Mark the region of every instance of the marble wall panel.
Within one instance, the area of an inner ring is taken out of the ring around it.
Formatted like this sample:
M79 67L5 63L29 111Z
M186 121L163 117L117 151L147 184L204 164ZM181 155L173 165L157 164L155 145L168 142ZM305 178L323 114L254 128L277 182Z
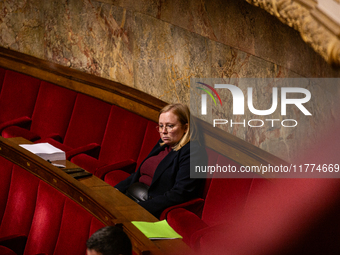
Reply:
M35 56L39 58L43 58L44 47L43 42L44 35L43 18L43 0L27 0L23 1L7 0L5 1L0 1L0 45L6 47Z
M135 75L135 87L159 98L167 102L189 102L189 89L191 77L204 77L209 76L210 62L208 51L208 40L205 38L178 27L151 17L139 14L136 14L134 31L135 43L134 65Z
M96 2L100 2L105 3L112 5L117 6L136 12L148 15L149 16L155 17L159 18L159 14L160 16L162 2L164 2L164 0L137 0L139 1L133 0L96 0Z
M54 62L106 78L117 81L133 87L134 74L133 76L133 43L128 36L131 34L131 23L133 19L130 12L122 8L100 3L93 1L64 0L66 1L55 1L46 3L45 8L45 58Z
M339 71L333 69L310 47L303 42L298 32L286 25L281 23L276 17L272 16L264 10L251 5L245 1L235 0L175 0L171 1L159 0L148 1L144 0L134 1L130 0L126 1L122 0L98 0L98 1L111 3L115 5L158 18L161 20L180 27L208 38L241 50L294 71L305 77L340 77ZM301 63L301 56L303 60Z

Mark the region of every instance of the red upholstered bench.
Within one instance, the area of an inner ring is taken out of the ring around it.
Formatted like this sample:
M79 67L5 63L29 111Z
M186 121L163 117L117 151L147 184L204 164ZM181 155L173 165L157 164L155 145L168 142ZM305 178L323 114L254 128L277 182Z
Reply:
M202 199L198 199L184 204L169 208L162 213L162 218L166 218L169 223L177 232L183 236L183 239L188 245L197 250L200 246L201 238L212 227L222 224L231 224L234 220L243 210L249 197L261 187L270 186L270 181L259 176L255 176L251 178L238 179L234 178L217 178L216 174L207 179L205 191ZM226 166L230 165L239 167L240 165L218 153L210 149L207 149L209 161L208 165L215 165Z
M29 129L29 126L35 105L36 99L39 91L41 80L22 74L10 70L6 70L1 68L0 71L0 93L1 91L0 98L0 134L7 127L14 125L21 126Z
M16 253L12 250L5 246L0 245L0 254L3 255L17 255L17 253Z
M139 155L136 163L136 167L134 170L136 171L145 158L146 158L152 149L159 139L160 138L159 134L156 130L156 128L154 128L158 125L156 123L152 121L148 121L143 141ZM101 173L101 175L105 174L104 179L104 180L112 186L114 186L117 184L121 181L127 178L130 174L128 171L124 171L122 168L118 168L114 169L111 167L110 171Z
M0 131L2 136L6 138L15 137L22 137L35 142L48 142L65 151L67 158L88 171L102 178L110 171L120 170L107 179L112 182L117 182L132 173L151 150L159 138L159 135L155 129L156 123L134 113L87 95L70 90L57 85L4 69L0 69L1 94L0 99L0 113Z
M74 104L77 93L73 91L42 81L37 98L35 102L31 126L29 131L25 129L14 126L5 128L2 132L2 136L6 138L9 137L23 137L32 141L52 137L62 143L68 127Z
M2 88L3 84L3 81L6 73L6 69L5 69L1 67L0 68L0 95L1 93Z
M66 133L63 143L61 143L51 138L42 139L38 142L47 142L65 151L68 159L81 153L85 153L96 158L98 157L106 127L109 114L111 109L111 105L95 98L79 93L78 93Z
M0 158L0 251L7 252L2 254L12 254L8 249L4 248L4 240L13 238L13 236L24 236L27 240L26 245L19 242L15 246L17 250L21 244L25 246L23 254L27 255L44 254L61 254L84 255L86 251L86 242L90 235L105 225L82 207L59 191L27 171L1 157Z
M0 52L1 63L0 72L0 133L5 137L20 135L33 140L48 141L64 149L73 162L114 185L134 171L153 147L159 136L154 127L159 111L165 103L146 94L118 83L90 75L2 48ZM161 215L183 236L185 241L203 254L340 254L339 242L340 230L339 217L340 207L339 198L340 190L339 179L325 179L281 180L274 185L269 181L257 178L239 179L217 179L207 179L203 197L168 209ZM6 245L9 237L22 236L27 239L25 254L45 253L50 254L64 254L68 251L73 254L84 254L84 245L86 238L103 224L76 203L33 175L5 160L0 159L0 254L14 254ZM207 123L202 122L210 166L218 163L222 165L240 163L244 165L277 164L286 164L282 160L246 142L220 130L213 128ZM322 153L333 154L332 164L337 163L339 148L325 150L327 143L322 146L315 146L318 152L305 162L310 163L319 158ZM328 143L335 141L338 127L331 132L332 136ZM6 65L15 72L1 68ZM208 148L216 148L218 152L213 151ZM37 78L30 77L33 73Z
M146 119L122 108L112 105L111 112L109 116L107 126L104 135L98 160L85 154L81 154L76 156L71 159L72 162L80 166L99 177L104 178L105 174L114 170L123 170L128 173L131 173L135 171L137 162L138 161L141 150L143 144L148 143L148 147L155 145L155 142L150 140L145 140L145 136L149 136L148 131L156 133L158 132L148 125L157 125L154 123L152 124Z

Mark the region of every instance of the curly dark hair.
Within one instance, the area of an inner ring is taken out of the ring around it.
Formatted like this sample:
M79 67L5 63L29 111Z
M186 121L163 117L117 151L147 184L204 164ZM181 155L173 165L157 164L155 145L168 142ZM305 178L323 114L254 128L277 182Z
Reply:
M129 238L126 234L120 227L116 226L107 226L100 229L93 234L88 240L86 244L89 250L94 250L99 253L103 255L132 255L132 247L131 242Z

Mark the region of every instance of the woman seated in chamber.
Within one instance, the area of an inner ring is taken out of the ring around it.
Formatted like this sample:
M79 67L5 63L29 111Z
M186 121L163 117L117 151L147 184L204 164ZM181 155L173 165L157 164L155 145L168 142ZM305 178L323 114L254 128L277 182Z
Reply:
M157 129L160 134L160 139L147 157L141 164L138 170L126 179L115 186L118 190L130 197L155 216L159 218L162 211L171 206L185 202L200 196L204 185L204 179L190 179L190 162L195 162L195 165L205 165L207 159L205 149L201 146L196 138L197 136L190 126L190 114L189 109L186 105L180 104L172 104L166 106L160 111Z

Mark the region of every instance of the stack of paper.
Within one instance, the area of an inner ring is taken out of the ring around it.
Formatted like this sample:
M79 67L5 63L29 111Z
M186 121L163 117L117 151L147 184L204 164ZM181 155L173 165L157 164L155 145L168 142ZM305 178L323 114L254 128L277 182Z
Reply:
M183 238L167 223L166 219L161 221L155 222L150 222L134 221L130 222L137 227L144 235L150 239L168 239Z
M66 156L65 152L59 149L48 143L38 143L36 144L21 144L20 146L31 152L36 155L46 160L52 161L61 160L66 160Z

